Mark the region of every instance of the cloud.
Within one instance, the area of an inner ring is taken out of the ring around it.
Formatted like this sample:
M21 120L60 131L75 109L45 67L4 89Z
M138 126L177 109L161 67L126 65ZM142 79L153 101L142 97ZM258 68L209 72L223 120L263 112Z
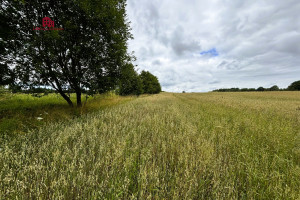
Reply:
M129 50L134 51L137 58L136 63L141 70L149 70L159 78L164 91L180 92L184 90L190 92L198 92L227 87L257 87L261 86L268 87L276 83L279 87L286 87L292 82L299 79L300 67L300 0L270 0L256 1L246 0L242 1L220 0L207 1L203 0L192 0L188 1L182 0L175 1L167 0L162 1L128 0L127 12L129 21L131 21L132 32L135 39L129 42Z
M180 26L178 26L174 31L173 33L170 41L172 49L175 53L177 56L181 56L185 53L189 53L194 52L201 49L200 45L196 42L198 41L191 40L188 38L186 38L184 37L185 33L184 34L185 30Z

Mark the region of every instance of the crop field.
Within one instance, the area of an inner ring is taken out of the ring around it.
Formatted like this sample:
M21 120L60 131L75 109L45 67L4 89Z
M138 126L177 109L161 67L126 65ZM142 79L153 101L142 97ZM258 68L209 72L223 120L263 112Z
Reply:
M61 120L30 130L0 144L0 199L300 199L300 92L246 92L244 93L188 93L184 94L166 93L130 99L124 103L112 106L69 120Z

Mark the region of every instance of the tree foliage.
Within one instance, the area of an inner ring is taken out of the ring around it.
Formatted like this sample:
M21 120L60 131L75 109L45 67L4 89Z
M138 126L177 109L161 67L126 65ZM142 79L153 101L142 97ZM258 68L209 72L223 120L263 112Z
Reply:
M214 90L214 92L250 92L261 91L259 92L264 91L280 91L284 89L281 89L276 85L273 86L269 88L259 87L257 89L253 88L243 88L239 89L239 88L221 89Z
M263 87L259 87L258 86L257 91L265 91L265 88Z
M271 91L279 91L280 90L278 86L276 85L275 85L270 88L268 89Z
M10 29L9 29L6 21L8 20L1 15L0 16L0 39L0 54L2 58L3 54L4 56L6 51L5 46L5 41L9 39L13 34ZM0 86L9 85L13 82L13 79L12 72L7 64L8 63L3 62L0 57Z
M114 88L119 79L121 66L130 61L130 57L127 53L127 40L131 37L129 25L126 19L126 0L60 0L56 1L46 0L30 0L14 1L4 0L1 4L1 25L6 33L13 33L8 37L1 37L1 47L7 49L1 58L1 64L13 66L13 70L17 77L16 84L26 88L30 88L41 85L54 88L70 105L74 105L67 94L67 91L72 91L76 93L77 97L77 105L81 107L81 93L86 90L89 94L102 93ZM55 23L55 27L64 29L62 30L50 30L46 31L38 30L32 30L36 27L42 27L42 19L49 16Z
M8 65L4 64L1 64L0 62L0 86L11 85L13 82L13 77L12 72L9 68Z
M140 75L142 81L143 87L143 89L144 93L151 94L156 94L161 92L161 86L158 80L158 78L149 72L147 71L142 71Z
M122 95L130 95L151 94L156 94L160 92L161 92L161 87L157 77L147 71L142 71L140 75L135 71L134 67L135 66L131 64L127 64L122 67L121 77L119 85L119 94Z
M291 84L287 89L291 91L300 91L300 80L298 81L296 81Z
M135 71L134 66L133 64L124 64L126 65L122 66L120 82L119 83L119 94L122 95L139 95L143 93L143 87L141 79L137 72Z

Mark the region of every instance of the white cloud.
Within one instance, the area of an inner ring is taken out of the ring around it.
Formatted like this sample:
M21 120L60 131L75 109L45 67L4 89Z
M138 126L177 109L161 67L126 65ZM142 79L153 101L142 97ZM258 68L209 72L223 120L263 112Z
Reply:
M163 90L177 92L185 91L194 92L207 91L218 88L229 87L257 87L261 86L268 87L275 83L280 87L286 87L292 82L300 79L298 75L300 71L300 60L299 56L300 50L300 0L263 0L259 1L245 0L241 1L225 0L213 0L209 1L199 0L179 0L175 1L169 0L155 0L151 1L143 0L128 0L128 17L131 22L132 32L135 39L129 42L129 50L134 51L137 58L136 63L141 70L148 70L159 77ZM218 51L219 56L200 55L200 52L208 51L214 48Z

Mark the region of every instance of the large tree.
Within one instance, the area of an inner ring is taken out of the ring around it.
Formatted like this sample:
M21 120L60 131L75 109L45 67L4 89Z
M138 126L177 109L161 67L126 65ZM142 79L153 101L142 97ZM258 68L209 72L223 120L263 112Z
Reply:
M291 84L287 89L291 91L300 91L300 80L298 81L296 81Z
M161 92L161 86L158 80L158 78L149 72L147 71L142 71L140 75L141 81L142 79L143 89L144 93L151 94L156 94Z
M1 4L0 12L1 22L1 28L4 27L3 31L11 33L9 37L1 37L0 40L6 51L2 54L0 62L4 65L9 65L17 76L16 83L26 88L30 88L41 85L54 88L72 107L73 104L66 92L75 92L77 97L77 105L81 107L81 96L83 91L87 91L90 94L101 93L113 89L120 75L120 67L130 61L130 57L127 53L127 40L132 37L130 33L129 23L126 20L126 0L59 0L55 1L51 0L4 0ZM64 30L35 30L35 27L43 27L42 21L44 17L49 17L54 23L55 27Z
M9 39L13 33L11 31L8 26L6 22L7 19L0 15L0 39L0 53L1 57L6 53L5 42L5 41ZM12 72L6 62L0 62L0 86L8 85L12 83Z
M5 64L1 64L0 62L0 86L10 85L8 84L12 83L12 80L11 71L7 65Z
M119 94L122 95L139 95L143 93L143 87L141 78L135 70L135 68L133 64L129 63L122 66L121 72L121 76L119 84Z
M271 89L268 90L273 91L279 91L280 90L278 86L276 85L273 86L269 88Z

